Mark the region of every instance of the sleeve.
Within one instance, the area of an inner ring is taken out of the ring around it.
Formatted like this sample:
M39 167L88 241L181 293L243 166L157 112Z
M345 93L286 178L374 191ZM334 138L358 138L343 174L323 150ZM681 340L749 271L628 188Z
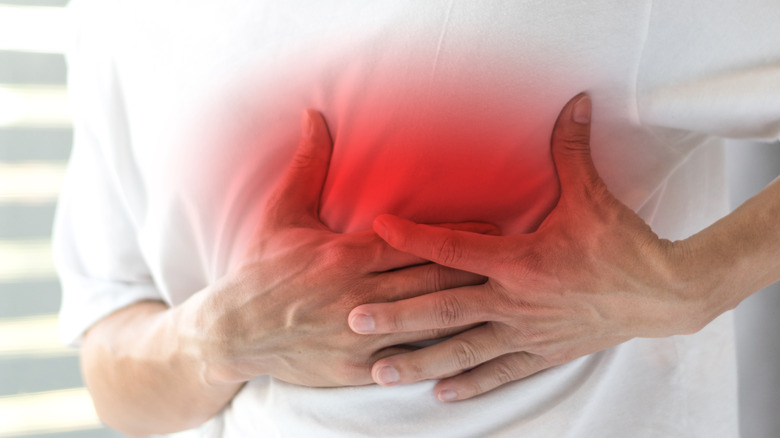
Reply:
M55 263L62 285L62 301L60 313L61 337L65 343L78 347L85 331L97 321L122 307L143 300L162 300L139 246L138 234L144 207L143 185L133 164L130 138L117 74L107 50L110 45L104 16L76 0L69 11L77 29L76 36L67 54L69 72L68 82L74 129L74 146L55 218L53 241Z
M775 0L750 0L737 2L732 0L655 0L653 4L650 24L637 79L637 94L638 110L643 123L650 126L699 132L722 137L774 141L780 138L780 25L780 4Z

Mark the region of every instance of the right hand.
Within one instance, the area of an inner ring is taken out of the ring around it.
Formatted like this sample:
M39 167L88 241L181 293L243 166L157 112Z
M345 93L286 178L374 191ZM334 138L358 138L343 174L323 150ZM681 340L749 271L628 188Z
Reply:
M303 114L301 142L291 164L270 198L247 256L239 268L219 282L196 295L190 304L194 308L191 338L204 362L203 374L207 382L218 384L235 384L263 375L306 386L352 386L372 383L371 365L380 358L410 350L404 344L452 335L463 328L366 337L353 333L346 324L350 309L364 303L395 301L441 290L484 283L485 277L441 266L393 249L371 230L341 234L334 233L319 220L319 201L329 165L332 144L325 121L317 112L309 110ZM490 224L447 225L466 231L496 234L498 230Z

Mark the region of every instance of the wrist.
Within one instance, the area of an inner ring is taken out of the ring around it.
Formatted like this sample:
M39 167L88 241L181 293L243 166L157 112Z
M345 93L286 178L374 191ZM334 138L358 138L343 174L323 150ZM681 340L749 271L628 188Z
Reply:
M213 317L208 295L209 287L193 295L178 307L170 310L171 325L178 328L178 349L177 360L190 369L192 378L201 386L208 390L226 387L237 382L229 382L221 376L218 370L221 363L221 353L218 348L219 344L213 340Z
M677 325L679 334L691 334L699 331L721 314L736 307L739 301L734 300L734 277L732 273L735 267L713 241L708 241L708 236L699 233L686 239L671 243L670 260L673 271L672 291L678 298L683 312Z
M242 295L241 281L233 281L228 277L213 284L193 295L178 308L174 317L176 326L180 328L180 348L183 360L189 361L199 382L209 390L235 393L248 381L258 376L270 373L270 367L265 357L273 357L269 354L261 355L262 350L266 350L264 336L252 336L252 360L246 360L245 342L240 339L247 337L246 330L241 328L241 318L246 316L241 311L245 306L235 302L235 297Z

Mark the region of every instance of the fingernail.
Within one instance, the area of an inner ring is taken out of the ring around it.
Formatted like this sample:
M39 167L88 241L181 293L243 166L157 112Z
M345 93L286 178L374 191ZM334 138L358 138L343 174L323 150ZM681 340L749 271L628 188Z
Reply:
M572 113L572 118L574 122L581 124L586 124L590 122L591 118L592 105L590 97L587 95L583 95L574 103L574 107Z
M441 391L437 394L438 401L443 401L443 402L455 400L457 396L456 392L452 390L446 389Z
M365 314L357 314L352 317L350 322L350 326L356 331L361 332L373 332L375 329L375 323L374 319L370 316Z
M307 136L311 136L314 131L314 125L311 113L312 110L306 110L303 111L301 122L301 130L303 135Z
M377 378L381 384L389 384L396 383L399 379L399 373L394 367L390 366L382 366L377 372Z

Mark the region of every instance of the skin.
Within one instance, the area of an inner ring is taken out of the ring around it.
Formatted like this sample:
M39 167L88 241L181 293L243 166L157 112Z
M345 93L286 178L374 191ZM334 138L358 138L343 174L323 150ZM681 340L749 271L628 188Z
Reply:
M563 111L553 134L552 151L563 189L559 204L535 234L498 237L496 228L483 224L425 226L386 216L376 219L374 232L334 234L320 222L317 213L332 146L324 121L314 112L305 113L301 142L293 162L274 193L243 263L226 277L173 308L159 302L139 302L110 315L91 328L85 336L82 354L83 373L102 421L132 436L173 432L197 426L223 409L247 381L263 374L307 386L350 386L377 382L384 385L443 378L434 390L441 401L469 398L538 371L638 336L664 336L695 331L757 289L778 280L780 231L775 223L780 211L780 182L776 181L735 212L690 239L678 243L659 239L637 216L610 195L591 163L588 142L589 122L571 122L572 113L581 121L589 119L590 102L575 112L571 102ZM400 348L397 344L454 335L449 341L419 350Z
M474 328L427 348L389 356L374 363L371 375L381 385L395 385L430 379L442 379L433 390L440 401L465 400L548 368L638 337L658 337L693 333L758 290L780 279L780 178L728 216L688 239L672 242L659 238L641 218L611 195L595 169L589 150L591 98L580 94L563 108L552 134L552 154L561 185L560 201L536 232L510 236L482 236L413 223L391 215L376 218L373 229L394 248L446 266L482 274L490 279L483 285L456 288L394 302L359 305L349 315L349 325L355 332L370 336L476 324Z
M332 142L323 118L315 111L306 111L303 118L301 142L291 164L272 196L259 223L250 250L239 267L218 282L197 293L182 304L171 308L160 302L144 302L131 305L101 320L86 333L82 351L82 370L101 420L126 434L139 436L174 432L198 426L224 408L248 380L264 375L306 386L347 386L372 384L371 364L385 356L410 350L394 346L459 333L465 328L447 328L368 337L353 333L346 324L348 311L360 303L394 301L450 288L481 284L486 277L438 265L392 248L372 231L338 234L332 232L318 219L320 193L328 170ZM492 224L447 224L448 228L485 233L498 233Z

